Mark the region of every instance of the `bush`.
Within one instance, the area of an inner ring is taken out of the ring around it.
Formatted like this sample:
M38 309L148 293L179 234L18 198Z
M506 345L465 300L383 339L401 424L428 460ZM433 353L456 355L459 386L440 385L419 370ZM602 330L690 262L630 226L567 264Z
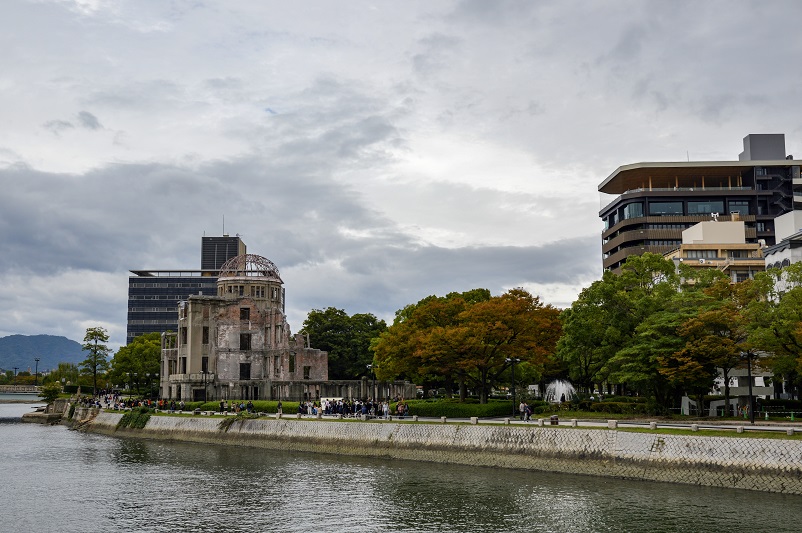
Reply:
M139 409L135 409L125 413L118 423L116 429L125 428L143 429L151 415L150 410L146 407L140 407Z
M408 414L429 417L436 417L445 416L451 418L492 417L510 415L512 410L512 402L508 400L493 400L486 404L461 402L456 399L443 399L439 400L410 400L405 402L409 408ZM397 403L391 403L390 408L392 413L396 412Z
M278 400L252 400L254 412L277 413L277 408ZM203 411L210 411L219 412L220 406L220 401L199 402L199 408ZM298 413L299 402L282 401L282 409L283 413ZM243 403L247 405L247 400L231 400L232 410L235 404ZM225 400L226 407L228 407L228 400Z
M631 396L611 396L609 397L605 397L601 400L602 402L625 403L647 403L647 397Z
M648 407L645 402L608 402L597 402L590 404L590 411L597 412L619 414L647 414L648 410Z

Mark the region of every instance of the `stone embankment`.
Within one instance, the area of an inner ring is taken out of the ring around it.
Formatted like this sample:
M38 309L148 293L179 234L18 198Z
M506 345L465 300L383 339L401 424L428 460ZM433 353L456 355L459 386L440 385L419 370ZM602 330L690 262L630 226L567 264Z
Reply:
M220 427L222 419L203 416L183 417L151 416L143 429L116 429L122 414L101 412L94 416L88 409L86 413L76 411L77 419L87 431L111 435L191 442L246 446L280 450L378 457L589 475L802 494L802 440L792 440L674 435L585 428L443 424L400 422L319 421L290 419L252 419L236 421L226 429Z

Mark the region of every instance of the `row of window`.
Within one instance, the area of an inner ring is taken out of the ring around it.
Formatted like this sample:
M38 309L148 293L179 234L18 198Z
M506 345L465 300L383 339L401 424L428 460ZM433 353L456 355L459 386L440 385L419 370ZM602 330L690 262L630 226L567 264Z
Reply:
M186 295L129 295L129 300L186 300Z
M240 362L239 380L251 380L251 363L247 362ZM279 377L281 366L281 358L278 356L274 356L274 375ZM203 356L201 362L201 372L205 374L209 372L209 357ZM295 353L289 353L289 373L295 373ZM311 366L303 366L303 379L309 380L311 376ZM186 373L187 365L187 357L181 357L181 373ZM173 374L175 370L173 367Z
M208 287L214 288L217 283L155 283L149 282L147 283L130 283L129 286L133 288L210 288Z
M703 201L674 201L648 202L648 216L662 216L705 215L715 213L724 214L725 204L723 200L707 200ZM634 202L626 205L620 210L620 217L618 210L605 219L605 229L614 226L621 220L643 217L645 215L643 202ZM751 215L750 204L749 200L728 200L727 205L727 213L738 213L744 215ZM760 211L765 211L765 207L761 206Z

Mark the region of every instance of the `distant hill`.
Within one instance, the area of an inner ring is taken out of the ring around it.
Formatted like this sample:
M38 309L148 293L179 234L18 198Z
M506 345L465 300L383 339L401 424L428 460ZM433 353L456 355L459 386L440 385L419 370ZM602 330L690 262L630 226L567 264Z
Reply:
M0 369L11 370L17 366L19 372L29 370L34 373L36 367L35 358L39 358L38 368L40 372L50 369L56 369L59 362L65 362L78 364L86 358L87 353L83 351L81 344L62 336L42 335L25 336L21 335L13 335L0 338Z

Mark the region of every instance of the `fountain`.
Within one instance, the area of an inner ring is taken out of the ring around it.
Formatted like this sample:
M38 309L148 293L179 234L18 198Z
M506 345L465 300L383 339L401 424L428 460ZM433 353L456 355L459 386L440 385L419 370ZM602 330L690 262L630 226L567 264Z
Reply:
M569 382L561 380L555 380L548 385L543 399L550 403L559 403L563 401L571 401L576 395L576 391L572 384Z

